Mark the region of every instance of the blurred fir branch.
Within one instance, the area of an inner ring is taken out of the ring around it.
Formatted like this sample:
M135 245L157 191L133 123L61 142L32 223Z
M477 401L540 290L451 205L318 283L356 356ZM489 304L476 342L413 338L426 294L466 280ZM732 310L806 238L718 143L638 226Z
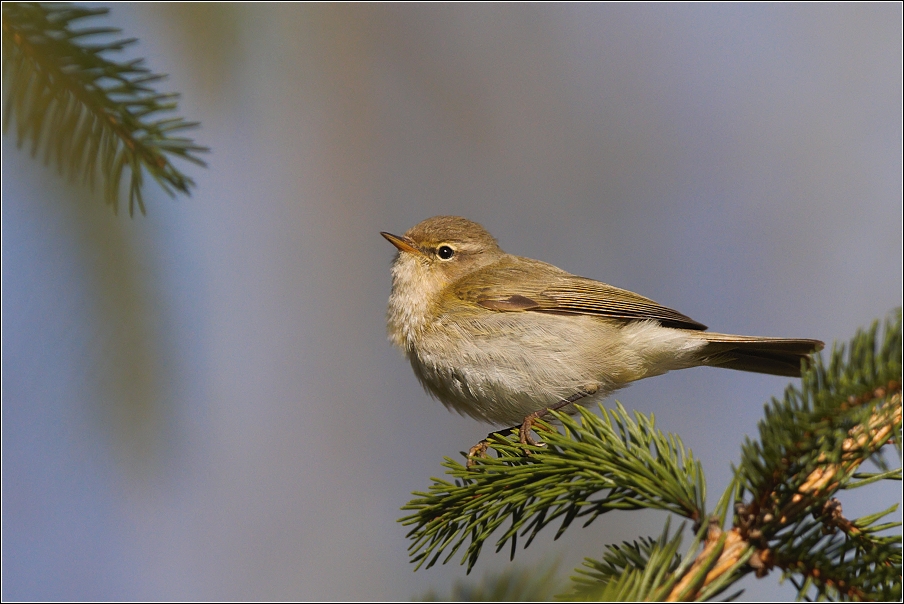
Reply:
M416 568L447 562L464 547L461 561L471 571L486 540L497 533L496 551L508 544L514 557L518 537L526 537L525 548L546 525L558 520L557 539L576 518L586 518L584 526L611 509L657 508L669 511L693 522L695 537L688 550L681 554L681 528L671 537L668 523L659 537L610 547L601 561L588 559L561 600L706 600L721 594L748 573L761 578L776 568L797 587L799 597L835 600L901 600L902 561L900 523L883 521L899 504L858 519L846 519L837 496L841 490L863 487L884 480L901 481L901 467L890 469L881 453L893 443L901 466L902 309L887 319L881 336L877 324L856 334L847 346L835 346L827 362L817 355L805 369L800 388L789 386L781 400L773 399L758 427L758 439L746 441L732 480L711 516L705 513L705 484L702 469L677 437L656 431L652 419L635 412L633 419L621 405L598 416L579 408L577 418L554 413L563 430L544 432L545 447L521 447L516 433L491 443L498 457L477 460L471 469L448 458L443 464L452 481L438 479L402 509L413 512L399 521L411 527L409 553ZM880 471L863 472L860 465L872 460Z
M120 62L112 61L101 55L121 50L134 43L136 39L98 40L121 31L110 27L73 28L80 20L106 14L108 9L78 8L71 5L4 2L2 8L3 79L5 88L3 130L7 131L15 113L17 146L30 142L32 156L42 151L45 164L53 160L62 173L93 186L95 179L100 175L106 200L117 212L121 181L126 167L130 172L129 211L132 216L136 203L141 213L145 213L142 191L145 170L172 197L177 192L189 194L194 182L171 164L170 158L178 157L201 166L206 165L197 155L210 149L195 144L192 140L175 135L199 125L177 117L162 118L159 114L176 110L178 94L156 92L152 85L165 78L144 67L142 59Z
M462 581L457 581L449 596L441 596L433 590L422 596L421 601L440 601L465 602L498 601L513 602L550 601L561 586L561 582L556 576L559 565L546 562L535 568L512 567L500 573L493 573L485 576L477 585Z

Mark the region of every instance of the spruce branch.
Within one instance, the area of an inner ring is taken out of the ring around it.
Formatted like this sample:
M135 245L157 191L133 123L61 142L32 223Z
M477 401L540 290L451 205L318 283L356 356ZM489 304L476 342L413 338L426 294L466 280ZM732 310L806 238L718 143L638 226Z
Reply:
M443 464L455 482L435 479L428 493L419 493L404 509L415 512L400 521L412 526L410 556L417 567L434 565L444 553L444 563L468 543L461 561L471 570L484 543L499 528L497 551L510 542L514 556L516 536L528 536L526 546L546 524L562 518L557 537L579 516L591 520L611 509L660 508L694 521L696 537L685 553L680 553L680 531L670 537L668 525L660 537L609 548L600 562L588 558L563 599L701 600L716 597L749 572L761 578L778 568L798 589L799 597L840 600L901 600L902 553L899 523L884 521L899 505L852 520L844 515L839 493L885 480L901 481L901 468L889 469L880 454L892 443L901 457L902 415L902 309L896 309L879 335L878 323L856 335L847 346L836 346L826 362L816 355L804 370L800 388L789 387L780 400L774 398L758 428L759 438L746 440L733 480L721 496L714 515L707 518L703 505L705 494L702 469L676 437L656 431L651 418L635 413L633 420L620 404L598 417L581 408L578 419L556 413L561 429L544 435L547 447L521 447L516 434L490 443L499 457L480 460L471 470L449 459ZM870 460L880 467L878 472L861 471L862 464Z
M738 504L736 525L742 536L758 548L756 556L763 565L756 570L760 577L776 566L789 575L803 575L807 590L814 588L819 596L862 599L872 594L888 594L901 589L900 581L887 583L883 567L901 569L901 547L878 535L873 523L897 506L881 514L851 522L843 517L836 493L849 485L860 486L855 476L860 464L874 457L894 436L899 449L902 420L901 389L902 346L900 309L886 323L883 338L878 338L878 322L866 331L858 332L848 347L835 346L827 366L819 357L803 375L801 389L788 388L782 401L774 400L759 428L759 443L746 443L737 473L743 489ZM900 471L884 473L886 480L901 476ZM751 496L744 501L745 492Z
M883 479L900 481L900 469L858 476L855 469L876 455L893 437L900 448L902 340L900 308L887 321L882 339L877 338L878 322L867 331L858 332L848 347L836 347L827 366L819 356L803 374L801 389L788 387L783 400L774 400L759 428L760 440L746 442L735 479L740 487L735 506L735 520L725 539L735 547L724 549L715 570L708 575L704 586L726 575L740 576L752 571L761 578L777 567L796 585L802 598L812 591L820 598L870 600L901 599L901 537L881 535L886 531L898 527L898 523L877 524L880 519L897 509L897 504L886 510L851 522L843 516L840 501L833 496L840 490ZM739 564L744 555L748 558L746 568Z
M157 92L153 86L166 77L151 72L140 59L123 62L112 61L101 55L120 51L134 43L135 39L102 40L121 31L112 27L74 28L84 19L107 14L108 9L84 9L63 4L7 3L2 4L3 79L7 92L4 101L3 131L8 131L15 113L17 147L29 142L32 156L42 151L45 164L54 161L60 172L73 180L79 179L93 187L95 180L100 176L106 201L117 211L122 177L127 168L130 174L128 190L130 216L134 214L135 204L145 214L142 191L145 171L172 197L178 192L188 195L195 182L171 164L170 158L177 157L202 166L206 165L197 155L210 150L178 134L199 125L177 117L161 117L160 113L176 111L178 94Z
M702 468L677 437L656 430L652 419L636 413L634 421L622 406L617 409L603 412L603 419L584 409L579 410L580 422L564 414L554 414L564 427L564 434L551 430L545 435L546 447L530 447L531 455L525 456L516 434L491 444L500 457L479 460L471 470L448 457L443 464L456 482L435 479L428 493L415 493L418 497L403 508L416 512L400 520L404 525L414 525L408 536L414 541L409 549L417 566L432 566L448 548L445 563L469 540L464 557L470 570L477 558L484 542L498 528L510 524L497 543L497 551L510 542L513 557L518 535L527 536L526 548L540 530L555 521L561 519L556 539L566 530L575 518L587 518L584 527L609 510L650 508L667 510L696 522L705 517L705 492Z

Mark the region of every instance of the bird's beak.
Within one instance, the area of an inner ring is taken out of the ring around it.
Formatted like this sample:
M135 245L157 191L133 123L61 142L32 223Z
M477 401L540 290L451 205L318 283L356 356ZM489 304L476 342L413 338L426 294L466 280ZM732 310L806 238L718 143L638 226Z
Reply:
M379 233L402 252L407 252L422 256L425 254L415 245L414 241L407 237L401 237L385 232Z

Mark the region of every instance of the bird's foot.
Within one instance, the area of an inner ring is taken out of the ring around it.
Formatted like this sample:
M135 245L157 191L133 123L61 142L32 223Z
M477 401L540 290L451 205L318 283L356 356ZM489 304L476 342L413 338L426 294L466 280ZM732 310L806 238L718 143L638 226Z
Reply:
M535 424L536 420L547 413L550 409L543 409L525 417L519 429L519 436L521 445L525 447L524 452L529 455L530 451L526 446L545 446L545 444L533 438L532 431L536 428L542 427L540 424Z
M466 468L471 469L475 464L475 458L487 458L487 451L489 444L489 440L485 438L468 450Z

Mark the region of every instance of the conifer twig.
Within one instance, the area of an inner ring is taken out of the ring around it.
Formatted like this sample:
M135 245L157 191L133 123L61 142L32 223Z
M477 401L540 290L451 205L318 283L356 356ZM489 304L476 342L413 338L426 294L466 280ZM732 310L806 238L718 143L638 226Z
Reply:
M705 579L700 585L701 589L737 567L748 548L755 549L748 562L759 577L765 576L773 567L778 566L785 570L805 570L796 567L797 561L777 560L768 548L756 549L755 542L763 537L758 522L770 523L777 518L779 524L784 525L813 505L822 493L833 491L838 487L837 476L849 474L868 457L863 455L864 451L874 452L884 444L893 430L900 431L902 423L901 383L892 382L886 387L876 389L873 395L884 397L890 395L885 403L877 407L866 424L859 424L850 429L849 436L843 443L844 461L837 463L828 463L813 470L793 497L789 505L759 514L741 505L738 510L738 524L725 534L717 526L710 529L705 545L687 578L677 585L666 600L688 599L688 593L681 590L693 575L693 571L706 564L707 572ZM848 535L856 536L861 529L839 514L841 509L835 498L828 506L831 522L841 527ZM865 594L858 588L836 582L831 586L856 599L864 599ZM718 559L710 563L709 552L717 547L722 547ZM808 574L819 577L821 570L817 568L805 569ZM856 405L866 402L862 398ZM821 454L821 461L827 457Z
M101 55L122 51L136 39L96 40L120 32L117 28L103 27L79 29L73 27L82 20L106 14L108 9L86 9L63 4L48 4L5 2L2 6L3 77L6 90L3 124L4 133L9 128L12 116L16 116L17 147L30 140L32 156L43 150L45 164L54 159L60 172L90 185L100 176L106 200L117 211L121 181L125 170L130 171L129 211L132 215L136 206L145 214L142 191L145 171L172 197L177 192L189 194L194 182L171 163L170 157L178 157L201 166L206 165L197 155L209 149L175 134L198 126L179 117L160 118L157 114L175 111L177 94L159 93L151 86L166 77L151 72L140 59L123 62L112 61Z

